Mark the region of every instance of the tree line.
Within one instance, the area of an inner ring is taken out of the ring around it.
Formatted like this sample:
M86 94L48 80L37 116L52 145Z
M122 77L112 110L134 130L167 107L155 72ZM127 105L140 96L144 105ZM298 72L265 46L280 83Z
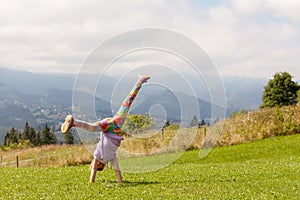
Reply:
M46 123L41 130L40 126L36 131L33 127L29 126L28 122L26 122L23 131L18 130L13 127L10 131L7 132L4 138L4 146L14 146L18 145L27 144L33 147L38 146L53 144L56 144L57 140L56 135L55 137L54 132Z

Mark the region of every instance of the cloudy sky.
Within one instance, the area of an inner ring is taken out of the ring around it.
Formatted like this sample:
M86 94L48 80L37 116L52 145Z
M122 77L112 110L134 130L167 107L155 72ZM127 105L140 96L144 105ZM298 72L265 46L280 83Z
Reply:
M173 30L187 36L201 46L213 61L221 75L231 75L270 78L275 72L284 71L290 72L296 80L300 80L300 0L253 0L249 1L241 0L193 0L160 0L154 1L132 0L128 1L68 0L53 1L47 0L2 0L0 7L0 66L5 67L39 73L43 72L60 73L76 73L88 56L99 44L119 34L129 31L147 27L159 28Z

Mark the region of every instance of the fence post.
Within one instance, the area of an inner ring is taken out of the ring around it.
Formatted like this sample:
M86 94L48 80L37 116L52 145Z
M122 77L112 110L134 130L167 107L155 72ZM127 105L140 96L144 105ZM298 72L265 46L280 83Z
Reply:
M18 156L16 156L16 161L17 169L19 167Z
M1 159L0 163L2 163L3 159L2 155L1 154Z

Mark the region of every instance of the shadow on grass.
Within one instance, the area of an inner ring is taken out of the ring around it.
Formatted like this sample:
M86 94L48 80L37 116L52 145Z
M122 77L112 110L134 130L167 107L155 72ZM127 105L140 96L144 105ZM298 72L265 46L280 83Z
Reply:
M124 187L128 187L131 186L129 187L140 185L148 185L155 184L159 184L159 182L155 181L125 181L127 180L123 181L121 184L120 182L120 186ZM109 181L112 183L116 183L117 182Z

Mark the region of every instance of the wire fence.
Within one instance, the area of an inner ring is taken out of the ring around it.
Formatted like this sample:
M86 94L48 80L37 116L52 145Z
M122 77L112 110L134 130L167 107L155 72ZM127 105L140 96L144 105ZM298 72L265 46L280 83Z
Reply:
M3 156L1 156L0 159L0 167L17 167L17 169L20 165L20 163L24 163L33 161L33 159L20 160L19 157L20 156L16 156L14 161L4 162Z

